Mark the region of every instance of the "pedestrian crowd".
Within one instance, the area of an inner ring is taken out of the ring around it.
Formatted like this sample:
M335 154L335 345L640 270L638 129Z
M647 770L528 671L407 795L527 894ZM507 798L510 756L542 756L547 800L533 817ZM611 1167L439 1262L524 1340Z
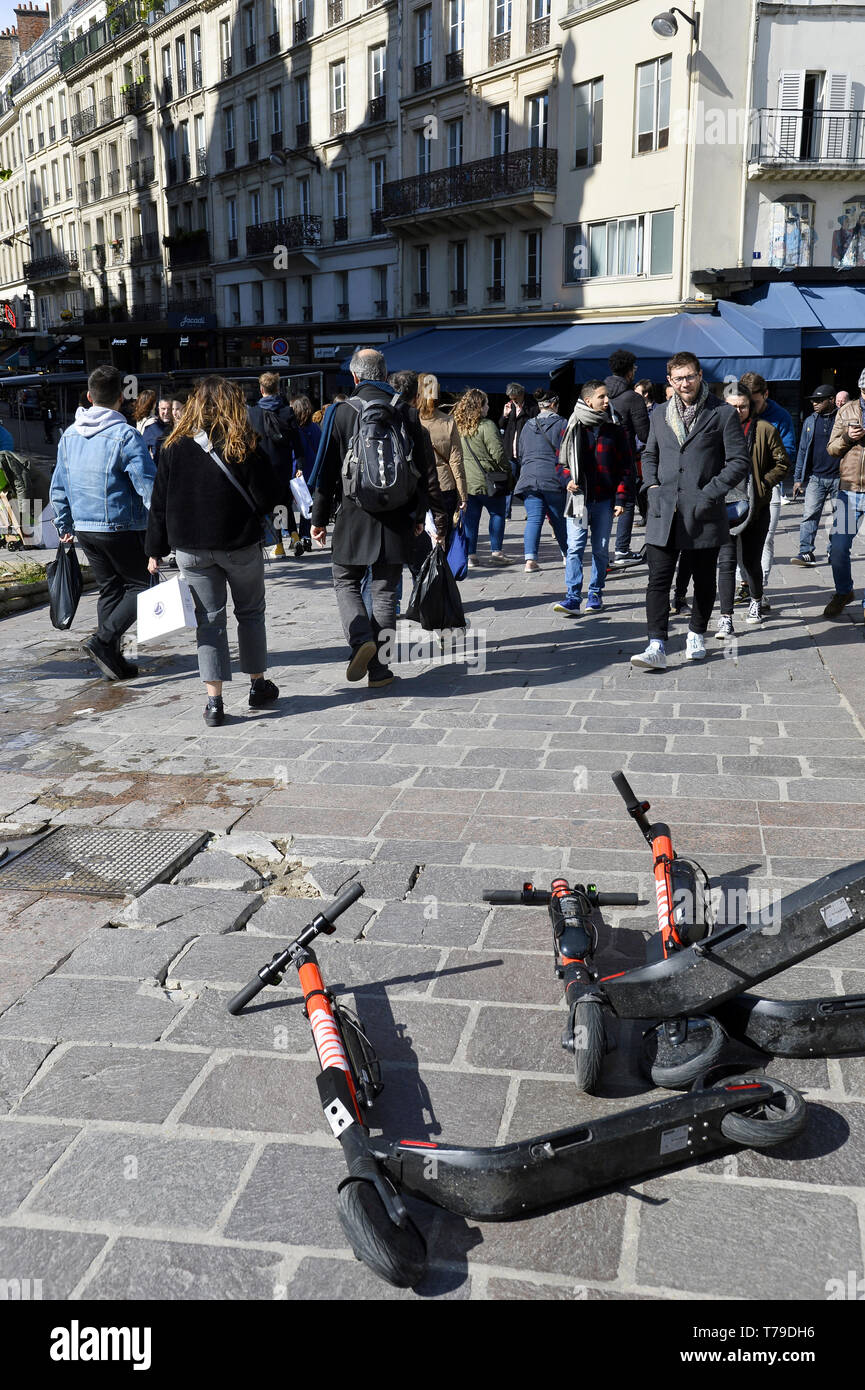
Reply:
M280 693L267 674L265 557L298 559L329 542L336 607L348 649L346 678L380 688L395 680L387 658L399 614L405 566L416 581L436 545L447 550L459 532L468 570L514 564L504 545L515 499L525 508L522 544L525 572L539 571L543 530L548 524L563 564L562 597L552 609L569 620L602 610L608 574L645 564L648 646L630 658L634 667L665 670L671 618L687 612L686 660L702 661L717 602L716 640L733 640L737 607L750 627L759 626L772 612L767 592L781 507L804 497L796 566L816 566L821 517L835 589L823 615L836 618L854 598L850 552L865 513L865 371L856 398L842 403L829 385L815 387L797 449L793 421L756 372L711 391L695 355L682 351L669 360L664 401L648 379L636 380L636 359L624 348L611 354L608 377L584 382L570 411L553 390L509 383L502 412L492 419L488 394L469 387L449 406L434 375L403 370L389 375L383 353L363 347L350 360L353 389L320 411L307 396L283 397L277 372L263 371L254 405L236 382L212 375L167 397L143 390L130 410L119 370L95 369L73 423L60 437L50 495L62 544L77 540L98 583L97 629L83 647L109 680L131 679L138 670L122 653L122 638L136 620L138 596L170 565L186 580L194 603L199 671L208 695L203 717L210 727L224 723L223 684L232 679L226 612L230 595L236 618L239 667L249 679L248 708L272 706ZM644 547L632 550L637 517L644 528Z

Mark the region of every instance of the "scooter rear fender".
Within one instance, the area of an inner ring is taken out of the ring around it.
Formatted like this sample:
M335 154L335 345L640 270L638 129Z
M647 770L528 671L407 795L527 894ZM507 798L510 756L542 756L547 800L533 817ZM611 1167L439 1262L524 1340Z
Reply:
M716 1011L717 1019L732 1038L749 1043L773 1055L793 1057L830 1057L865 1053L865 995L789 1000L773 1000L745 993L729 1001Z

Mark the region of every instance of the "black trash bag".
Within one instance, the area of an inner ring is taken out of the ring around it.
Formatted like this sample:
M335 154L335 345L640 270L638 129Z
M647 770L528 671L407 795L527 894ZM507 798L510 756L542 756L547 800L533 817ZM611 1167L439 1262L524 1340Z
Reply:
M79 602L83 586L80 566L74 546L61 544L58 548L56 559L47 565L46 574L49 591L50 620L54 627L63 630L71 627Z
M419 624L424 630L433 631L449 629L465 629L466 622L459 590L441 546L434 545L418 576L404 617Z

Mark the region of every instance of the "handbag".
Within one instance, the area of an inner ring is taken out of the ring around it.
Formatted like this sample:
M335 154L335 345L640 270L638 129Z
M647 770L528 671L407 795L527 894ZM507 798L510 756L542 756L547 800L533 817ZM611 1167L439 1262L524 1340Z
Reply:
M185 629L196 629L198 625L192 593L188 583L182 575L177 574L139 592L137 599L137 641L140 643L157 639Z
M255 502L247 490L231 472L216 452L206 432L202 430L193 437L195 441L205 452L209 454L220 470L245 500L250 509L261 524L263 535L262 539L267 538L270 544L278 544L281 538L277 536L268 517L261 514Z
M468 568L468 555L463 518L460 514L460 518L454 528L447 552L447 563L455 579L460 581L466 577Z

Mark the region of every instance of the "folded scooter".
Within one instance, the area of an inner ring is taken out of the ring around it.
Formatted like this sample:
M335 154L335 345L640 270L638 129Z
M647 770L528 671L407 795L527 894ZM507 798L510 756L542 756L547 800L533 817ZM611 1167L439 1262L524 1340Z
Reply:
M365 891L355 882L329 908L324 908L286 949L276 954L228 1004L229 1013L238 1014L268 984L276 984L291 965L297 970L321 1071L316 1081L327 1121L344 1151L349 1173L338 1188L339 1220L357 1258L383 1279L399 1287L414 1287L423 1279L426 1263L426 1244L407 1211L402 1194L407 1193L452 1212L478 1220L507 1219L691 1161L700 1161L732 1146L771 1147L800 1133L806 1121L805 1101L795 1089L761 1076L701 1078L688 1093L517 1143L489 1149L456 1147L418 1139L371 1139L365 1117L381 1087L380 1067L362 1025L325 987L311 943L319 936L335 932L335 919Z

